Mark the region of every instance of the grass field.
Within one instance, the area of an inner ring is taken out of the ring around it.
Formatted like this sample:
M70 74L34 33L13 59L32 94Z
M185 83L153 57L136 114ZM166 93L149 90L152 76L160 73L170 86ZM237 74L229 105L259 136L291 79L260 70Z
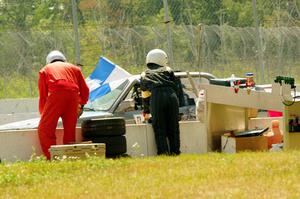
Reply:
M201 155L181 155L177 157L167 157L163 156L146 158L125 158L117 159L91 158L87 160L56 162L49 162L42 160L38 160L30 162L19 162L11 164L5 163L0 164L0 198L52 198L132 198L300 198L300 151L247 153L230 154L212 153Z

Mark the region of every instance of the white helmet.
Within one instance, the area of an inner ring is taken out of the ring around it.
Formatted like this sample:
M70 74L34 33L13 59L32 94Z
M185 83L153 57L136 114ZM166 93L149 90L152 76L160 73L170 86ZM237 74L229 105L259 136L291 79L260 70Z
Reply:
M150 51L149 51L146 57L146 64L153 63L159 65L163 67L167 66L168 61L168 57L166 53L164 53L166 52L160 49L154 49Z
M57 50L53 50L55 51L52 51L47 55L46 60L46 64L52 63L53 61L58 60L65 62L66 61L66 57L59 51Z

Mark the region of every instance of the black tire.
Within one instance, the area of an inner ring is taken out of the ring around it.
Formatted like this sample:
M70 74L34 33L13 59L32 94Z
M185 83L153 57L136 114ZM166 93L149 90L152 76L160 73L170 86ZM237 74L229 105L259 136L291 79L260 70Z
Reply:
M125 120L122 118L101 118L97 119L92 119L83 121L81 125L82 132L82 136L85 138L94 138L106 136L117 136L124 135L126 132Z
M88 139L85 138L85 141L91 141L94 143L105 143L106 145L106 157L113 157L124 154L127 152L126 136L112 136L110 137L100 137L96 138Z

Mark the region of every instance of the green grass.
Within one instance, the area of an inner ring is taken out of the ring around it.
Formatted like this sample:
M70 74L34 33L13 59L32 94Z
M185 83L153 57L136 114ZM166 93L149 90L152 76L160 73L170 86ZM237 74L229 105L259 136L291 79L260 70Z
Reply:
M101 158L92 158L87 160L56 162L49 162L42 160L31 162L20 162L12 164L0 164L0 198L87 198L300 198L300 151L288 151L290 152L248 153L229 154L213 153L198 155L182 155L174 157L124 158L114 160Z

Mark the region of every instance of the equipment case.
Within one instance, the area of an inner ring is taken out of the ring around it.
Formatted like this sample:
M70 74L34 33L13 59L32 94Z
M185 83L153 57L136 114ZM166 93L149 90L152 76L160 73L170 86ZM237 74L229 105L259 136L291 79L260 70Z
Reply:
M90 156L96 156L101 157L101 156L105 157L105 155L106 147L104 143L92 143L90 144L80 144L60 145L54 145L50 147L49 151L51 156L51 160L56 160L68 158L69 159L82 159L86 158Z

